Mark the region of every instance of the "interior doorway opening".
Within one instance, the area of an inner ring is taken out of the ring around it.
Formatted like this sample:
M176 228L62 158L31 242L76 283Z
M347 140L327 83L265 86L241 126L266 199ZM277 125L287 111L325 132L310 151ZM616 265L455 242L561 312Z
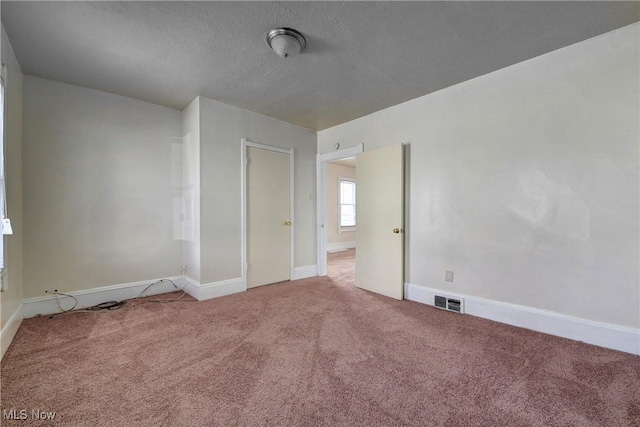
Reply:
M348 286L355 287L356 248L352 248L333 252L327 252L327 276L333 280L333 282L342 286Z
M356 199L357 185L355 156L327 163L325 171L325 228L326 250L328 254L355 249L357 228L356 217Z
M355 156L363 151L363 144L359 144L355 147L317 156L317 175L318 241L317 254L318 276L327 275L328 271L327 264L328 254L337 253L347 250L353 250L355 266L355 254L357 225L355 221L356 215L355 194L357 190L357 182L355 172Z

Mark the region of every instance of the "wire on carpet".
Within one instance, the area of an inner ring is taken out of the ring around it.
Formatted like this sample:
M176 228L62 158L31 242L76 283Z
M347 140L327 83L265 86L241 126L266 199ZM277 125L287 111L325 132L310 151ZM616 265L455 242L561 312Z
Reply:
M122 308L130 300L134 300L147 297L144 294L153 286L166 281L170 282L176 289L180 289L172 279L162 279L148 285L138 296L126 300L118 301L111 301L103 302L87 308L75 310L79 302L75 296L69 294L61 293L56 290L54 292L57 298L56 299L61 312L49 316L50 319L59 316L74 313L94 313L106 310L114 310ZM186 295L186 291L183 290L182 294L176 298L170 299L144 300L137 304L129 305L131 308L148 303L169 303L178 301ZM75 304L69 309L64 309L60 303L58 296L61 296L73 298Z

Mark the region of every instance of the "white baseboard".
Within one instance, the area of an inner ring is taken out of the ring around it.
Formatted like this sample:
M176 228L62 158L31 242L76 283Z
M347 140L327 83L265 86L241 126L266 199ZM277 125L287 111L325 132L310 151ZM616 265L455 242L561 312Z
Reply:
M4 326L1 331L0 340L0 344L1 350L0 359L3 358L8 348L16 334L19 327L23 319L23 308L22 303L14 312L8 320Z
M298 280L313 277L317 277L318 273L317 265L307 265L309 266L297 267L293 269L291 280Z
M138 297L144 291L146 287L154 283L145 293L145 295L154 295L163 293L172 292L177 290L169 280L173 281L180 289L184 287L184 280L181 275L167 278L121 284L70 292L61 291L66 294L74 296L78 301L76 309L90 307L108 301L120 301ZM23 301L23 314L25 319L39 315L46 315L58 313L62 311L61 306L65 311L73 307L74 302L73 298L61 296L52 295L25 299Z
M640 329L582 319L569 316L546 310L453 293L436 289L405 283L405 299L434 306L434 298L435 294L464 298L465 313L471 315L532 330L633 354L640 355Z
M356 242L354 241L350 241L348 242L328 243L326 249L329 252L338 251L347 249L351 249L356 247Z
M185 276L185 285L184 290L194 298L199 301L210 299L233 294L245 291L244 285L242 279L238 278L215 282L205 284L201 284L193 279Z

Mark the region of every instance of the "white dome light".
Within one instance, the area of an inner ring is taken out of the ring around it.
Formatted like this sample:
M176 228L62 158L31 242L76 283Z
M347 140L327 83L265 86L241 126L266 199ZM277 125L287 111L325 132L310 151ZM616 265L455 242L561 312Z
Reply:
M284 58L295 55L304 49L306 45L306 40L300 32L290 28L277 28L272 30L267 34L266 41L275 53Z

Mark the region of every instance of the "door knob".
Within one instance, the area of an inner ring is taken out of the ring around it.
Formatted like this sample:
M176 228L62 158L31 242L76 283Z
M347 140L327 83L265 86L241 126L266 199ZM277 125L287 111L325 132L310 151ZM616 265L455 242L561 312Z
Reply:
M399 228L394 228L393 231L393 233L398 234L403 232L403 229Z
M290 226L292 224L291 221L285 221L284 225L286 226Z

